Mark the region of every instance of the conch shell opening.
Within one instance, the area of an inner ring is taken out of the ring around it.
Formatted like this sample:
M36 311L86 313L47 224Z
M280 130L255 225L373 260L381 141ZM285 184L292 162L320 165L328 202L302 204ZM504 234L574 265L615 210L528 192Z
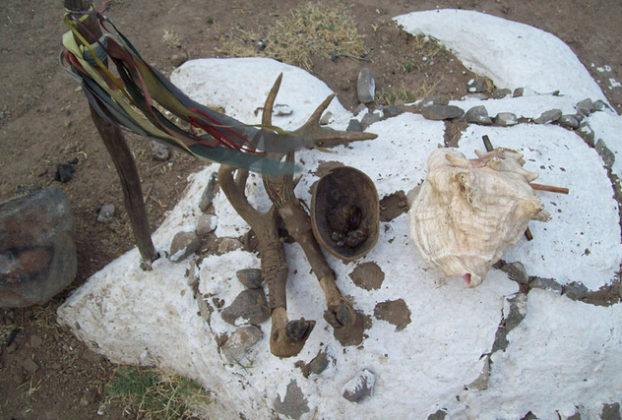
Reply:
M522 155L511 149L499 148L489 152L476 152L477 158L468 160L463 154L448 148L434 150L428 160L428 174L412 204L409 214L411 235L424 260L447 276L463 276L466 286L474 287L482 283L493 264L497 262L506 248L519 240L530 220L547 221L550 217L529 183L537 178L537 174L524 169Z

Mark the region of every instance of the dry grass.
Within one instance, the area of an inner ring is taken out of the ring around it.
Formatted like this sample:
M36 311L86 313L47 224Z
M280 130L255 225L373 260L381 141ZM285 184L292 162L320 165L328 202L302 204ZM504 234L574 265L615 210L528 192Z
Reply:
M387 105L392 105L399 102L406 103L411 103L423 98L430 96L435 90L438 85L442 83L442 79L432 82L427 81L420 85L413 88L402 86L398 88L390 87L381 89L376 96L376 103Z
M308 70L312 68L312 60L314 56L322 55L331 58L344 56L359 59L366 53L365 45L362 36L358 31L353 19L346 6L335 4L310 2L292 10L276 22L263 37L253 31L238 30L223 41L221 52L226 53L231 56L261 56L273 58L286 63L302 67ZM262 40L263 46L259 45Z

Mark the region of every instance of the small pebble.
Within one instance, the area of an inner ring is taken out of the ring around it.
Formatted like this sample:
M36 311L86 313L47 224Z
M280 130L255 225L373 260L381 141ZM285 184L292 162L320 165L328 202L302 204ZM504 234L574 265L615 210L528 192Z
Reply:
M487 87L487 83L485 79L481 78L476 78L468 81L467 85L467 89L469 93L482 93L486 91Z
M248 268L246 269L238 270L236 273L238 280L245 286L250 289L256 289L261 288L262 283L261 270L254 268Z
M520 87L514 90L512 94L513 97L522 97L524 93L524 88Z
M464 111L460 108L456 106L450 105L445 105L431 104L433 105L424 106L421 111L422 115L427 119L432 120L447 120L460 118L464 115Z
M60 182L65 183L69 182L72 178L76 170L73 165L69 164L59 164L56 171L55 175L55 179Z
M158 161L165 161L169 160L171 156L171 152L170 148L166 145L156 140L152 140L151 147L152 159Z
M494 118L494 123L499 126L512 126L518 124L518 120L516 115L512 113L508 112L502 112L497 114Z
M375 382L375 376L373 372L367 369L363 369L361 373L346 383L342 389L342 396L349 401L358 403L371 396L373 393Z
M365 67L360 70L357 81L357 96L359 101L363 104L369 103L374 101L375 95L375 81L370 69Z
M293 110L289 105L285 104L275 104L273 108L273 116L287 116L292 114Z
M114 217L115 209L115 208L114 204L105 204L100 207L97 218L97 221L101 223L107 223L112 221Z
M347 127L346 131L357 132L361 132L363 131L363 127L361 123L361 122L356 119L351 119Z
M319 122L321 126L322 125L328 125L331 121L333 116L331 112L330 111L326 111L321 117Z
M579 101L575 106L576 111L581 114L585 116L587 116L591 113L593 112L593 103L591 99L587 98L586 99Z
M580 124L579 120L573 115L562 115L562 116L559 120L559 124L564 127L569 128L574 130L575 129L579 128Z
M196 234L200 237L205 237L216 229L218 220L217 216L213 215L206 214L202 214L199 218L197 222L196 230Z
M485 125L489 125L492 124L492 120L490 119L487 109L482 105L472 107L468 110L465 117L467 122Z
M170 260L173 262L178 262L184 259L199 249L200 243L198 236L195 232L187 232L183 231L177 233L172 240L170 247Z
M538 118L534 119L535 124L546 124L558 121L561 117L562 113L560 109L552 109L542 113Z

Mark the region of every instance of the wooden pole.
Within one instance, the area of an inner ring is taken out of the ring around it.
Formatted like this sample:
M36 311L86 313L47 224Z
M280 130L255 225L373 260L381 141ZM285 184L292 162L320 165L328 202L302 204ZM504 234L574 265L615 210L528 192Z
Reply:
M93 121L114 164L121 182L124 198L125 207L130 219L136 243L144 263L148 265L159 257L152 242L140 181L135 162L119 127L110 123L102 117L89 105L90 110ZM83 22L85 29L82 34L88 42L93 42L101 36L101 30L95 18L91 16ZM65 8L74 11L87 11L91 5L90 0L64 0Z

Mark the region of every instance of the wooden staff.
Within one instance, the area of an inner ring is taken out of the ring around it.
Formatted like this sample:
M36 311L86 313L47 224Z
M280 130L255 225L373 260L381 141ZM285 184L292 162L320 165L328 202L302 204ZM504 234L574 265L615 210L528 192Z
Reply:
M130 219L136 243L144 263L148 265L159 257L152 242L148 221L145 209L142 191L139 177L135 162L119 127L105 120L89 105L91 116L95 125L112 160L119 176L123 192L125 207ZM94 15L90 15L86 20L82 22L84 30L79 29L82 36L89 42L94 43L101 35L101 30ZM87 0L64 0L65 8L72 11L88 11L91 7L91 2Z

